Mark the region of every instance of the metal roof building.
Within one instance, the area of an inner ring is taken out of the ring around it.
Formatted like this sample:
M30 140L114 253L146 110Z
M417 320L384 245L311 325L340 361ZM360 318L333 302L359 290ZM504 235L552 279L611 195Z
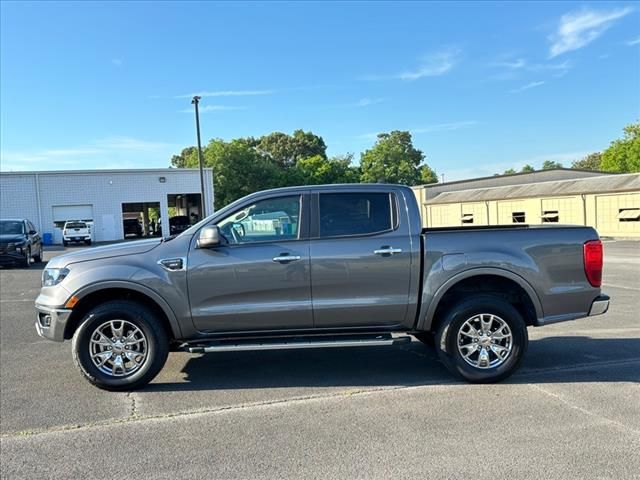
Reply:
M621 237L640 237L640 174L604 174L600 172L568 172L564 170L548 170L546 175L534 175L546 171L473 180L440 185L413 187L421 209L423 225L431 227L445 226L494 225L518 223L556 223L589 225L597 228L601 235Z
M195 169L162 168L158 169L90 170L24 172L0 172L0 218L26 218L36 225L41 233L50 235L54 243L62 243L62 228L66 220L83 220L90 224L94 241L111 241L137 236L170 235L171 231L171 217L181 216L192 222L213 211L213 171L205 168L205 199L204 212L201 203L199 170ZM135 218L142 228L126 228Z

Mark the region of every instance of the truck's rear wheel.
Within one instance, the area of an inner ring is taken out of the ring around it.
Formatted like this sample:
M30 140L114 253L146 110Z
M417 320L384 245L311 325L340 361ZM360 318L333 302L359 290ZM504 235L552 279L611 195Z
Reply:
M91 383L100 388L113 391L132 390L142 387L152 380L163 367L168 354L169 346L167 335L160 322L151 311L142 305L129 301L111 301L98 306L87 314L73 336L72 345L73 358L82 375Z
M521 314L509 303L497 296L479 295L467 299L452 307L445 315L436 335L436 346L440 359L451 372L471 382L478 383L486 383L497 382L510 376L518 367L527 349L528 343L527 328Z

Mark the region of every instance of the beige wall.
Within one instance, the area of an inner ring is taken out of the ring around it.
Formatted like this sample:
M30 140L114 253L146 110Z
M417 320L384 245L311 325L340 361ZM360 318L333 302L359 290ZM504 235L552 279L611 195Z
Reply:
M640 208L640 192L601 194L591 194L553 197L500 200L496 201L426 205L422 196L422 189L414 189L421 208L423 226L428 227L453 226L463 226L462 219L464 215L473 215L473 225L485 225L512 224L512 212L525 212L525 223L532 224L542 223L542 216L545 211L558 211L558 224L568 224L587 225L595 227L602 236L632 237L640 237L640 221L621 221L618 217L621 209Z

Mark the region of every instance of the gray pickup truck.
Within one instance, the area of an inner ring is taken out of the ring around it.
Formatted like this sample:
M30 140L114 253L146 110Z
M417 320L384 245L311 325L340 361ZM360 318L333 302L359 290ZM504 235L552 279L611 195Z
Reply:
M411 190L406 186L361 184L285 188L255 193L236 201L178 235L90 249L54 257L43 271L41 292L36 301L36 329L41 336L57 341L72 339L73 358L84 377L94 385L109 390L131 390L149 383L162 368L172 348L198 353L275 349L378 346L410 342L413 337L436 348L443 364L455 374L471 382L496 382L514 373L528 348L527 328L605 313L610 299L601 293L602 245L594 228L575 226L508 226L422 229L417 202Z

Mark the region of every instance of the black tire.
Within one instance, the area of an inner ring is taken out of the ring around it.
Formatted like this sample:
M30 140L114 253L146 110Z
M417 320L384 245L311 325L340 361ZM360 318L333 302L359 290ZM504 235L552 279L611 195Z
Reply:
M65 240L63 240L63 246L66 246L64 247L68 246L68 242Z
M41 244L38 253L33 256L33 259L35 263L39 263L42 262L43 256L43 248Z
M83 242L87 245L91 245L92 241L90 240L86 240Z
M22 262L22 266L25 268L29 268L31 265L32 258L31 253L31 249L32 248L28 247L24 258Z
M435 347L435 334L432 332L417 332L412 335L416 338L416 339L425 344L431 347Z
M439 327L435 339L439 358L448 369L455 375L473 383L489 383L498 382L508 377L517 370L526 352L528 345L528 334L525 322L521 314L509 303L497 296L485 295L477 295L462 301L448 310ZM481 368L471 365L465 361L458 347L458 332L467 320L482 313L496 315L506 323L511 331L512 339L512 347L503 363L491 368Z
M169 349L169 340L166 332L159 320L148 308L136 302L120 300L103 303L96 307L87 314L74 334L72 341L72 350L74 361L84 378L97 387L103 389L111 391L128 391L137 389L146 385L158 374L165 364ZM125 320L133 324L142 331L147 341L147 353L143 364L134 372L126 376L112 376L100 371L90 358L90 340L95 330L101 325L110 320Z

